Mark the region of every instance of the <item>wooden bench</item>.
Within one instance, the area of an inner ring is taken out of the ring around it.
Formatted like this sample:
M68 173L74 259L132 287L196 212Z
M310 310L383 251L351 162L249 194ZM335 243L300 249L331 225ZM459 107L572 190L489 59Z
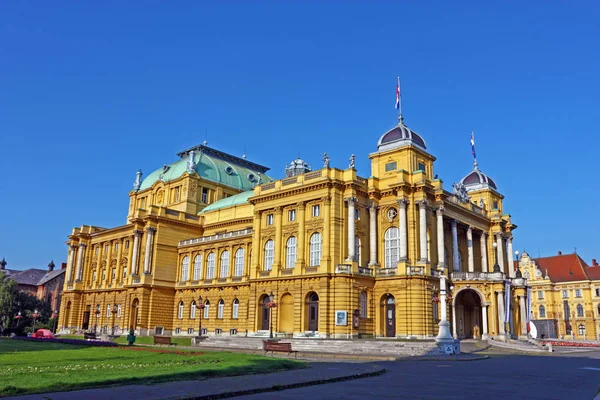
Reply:
M165 336L153 336L154 340L154 345L160 344L158 345L160 345L164 344L170 346L175 344L176 343L172 342L171 337Z
M273 352L287 352L289 356L292 352L297 358L297 351L293 350L291 343L285 343L269 341L263 341L263 345L264 355L265 355L270 351L273 357Z
M96 339L96 335L97 334L93 333L84 332L84 339L87 340L94 340Z

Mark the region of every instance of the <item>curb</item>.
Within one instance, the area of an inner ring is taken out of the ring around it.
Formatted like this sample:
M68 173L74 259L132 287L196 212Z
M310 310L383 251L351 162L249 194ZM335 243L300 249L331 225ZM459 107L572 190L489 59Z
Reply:
M450 358L436 357L423 357L401 358L397 358L396 361L428 361L459 362L478 361L488 359L491 357L488 355L479 356L467 358L456 358L448 357Z
M187 400L214 400L254 394L272 392L298 388L339 382L377 376L384 374L387 370L384 368L379 368L378 370L370 372L361 373L345 376L327 379L307 381L290 384L277 385L273 385L269 387L265 387L213 394L209 395L195 396L189 396L170 398L168 399Z

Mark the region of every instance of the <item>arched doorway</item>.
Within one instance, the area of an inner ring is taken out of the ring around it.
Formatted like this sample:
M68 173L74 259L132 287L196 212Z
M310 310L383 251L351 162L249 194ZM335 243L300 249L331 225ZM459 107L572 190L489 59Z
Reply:
M319 303L319 298L316 292L312 292L307 295L306 299L307 321L307 331L318 331Z
M382 331L385 337L396 337L396 321L395 302L395 298L393 295L388 293L383 295L381 299L381 320L384 324Z
M286 333L293 333L294 329L294 305L293 296L289 293L287 293L282 296L280 303L279 312L279 317L280 325L278 331Z
M271 310L267 305L270 301L269 296L265 294L260 297L260 318L258 328L259 330L268 331L269 329L269 319Z
M459 292L456 298L455 306L456 324L456 332L459 339L474 338L474 330L476 326L480 335L483 330L481 321L482 315L482 309L480 296L475 290L467 289Z
M130 314L130 329L136 329L137 325L139 304L139 301L136 297L132 302Z

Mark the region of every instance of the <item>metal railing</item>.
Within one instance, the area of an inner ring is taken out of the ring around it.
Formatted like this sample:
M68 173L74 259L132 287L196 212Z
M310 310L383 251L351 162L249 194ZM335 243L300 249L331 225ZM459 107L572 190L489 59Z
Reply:
M335 273L339 273L350 274L351 272L351 265L347 264L337 264L335 269Z
M242 230L223 233L214 235L206 236L198 238L183 240L179 242L179 246L183 246L196 244L219 240L226 239L243 236L252 235L252 228L247 228Z
M358 275L373 276L373 270L372 268L364 267L358 267Z
M421 266L408 266L407 265L406 270L407 275L421 275L421 276L425 275L425 267Z
M466 272L456 271L451 273L451 279L454 281L470 280L489 281L503 281L505 277L502 272Z
M376 269L376 276L396 276L397 274L397 268L379 268L381 269Z

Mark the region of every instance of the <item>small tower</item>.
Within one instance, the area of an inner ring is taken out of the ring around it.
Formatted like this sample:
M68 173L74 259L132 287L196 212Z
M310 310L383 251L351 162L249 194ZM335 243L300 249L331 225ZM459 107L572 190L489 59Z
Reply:
M48 272L52 272L54 270L55 266L54 262L53 261L52 259L51 261L48 265Z
M312 171L311 166L309 165L303 160L298 156L297 159L292 161L285 169L285 177L291 177L303 174Z
M0 262L0 270L5 270L5 268L7 264L7 261L6 263L4 256L3 258Z

